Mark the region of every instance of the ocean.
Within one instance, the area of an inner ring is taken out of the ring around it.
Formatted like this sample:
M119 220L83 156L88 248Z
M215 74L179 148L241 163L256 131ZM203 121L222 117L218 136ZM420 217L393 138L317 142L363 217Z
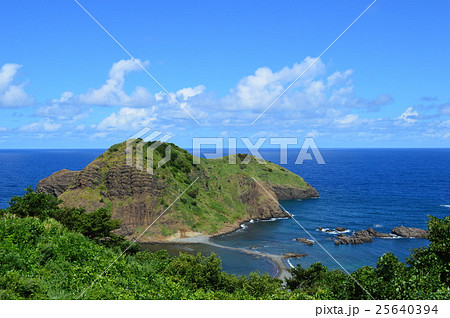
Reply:
M243 224L240 230L212 239L215 243L234 247L253 248L259 251L277 254L289 252L306 253L307 257L290 260L291 265L299 264L306 266L319 261L330 268L344 268L350 272L364 265L375 266L377 260L383 253L392 252L401 260L405 261L412 249L428 245L428 240L403 238L389 239L376 239L372 242L359 245L333 245L332 234L317 231L318 226L332 229L339 226L355 231L371 227L381 232L389 232L396 226L426 228L427 215L442 217L450 215L450 149L320 149L326 164L321 166L314 161L306 161L299 166L294 163L299 150L289 150L288 163L282 166L301 176L318 190L321 197L317 199L282 201L281 203L296 219L329 253L316 244L309 246L294 241L295 237L311 238L300 226L291 219L269 220ZM15 195L22 195L28 185L35 187L39 180L60 169L80 170L105 150L99 149L79 150L0 150L0 208L7 208L9 199ZM200 252L207 256L212 251L221 257L224 270L236 274L246 274L256 270L274 275L277 269L266 259L205 245L192 244L166 246L173 255L181 251L192 253ZM266 149L259 151L265 160L280 163L279 150ZM162 247L156 245L148 248L157 249Z

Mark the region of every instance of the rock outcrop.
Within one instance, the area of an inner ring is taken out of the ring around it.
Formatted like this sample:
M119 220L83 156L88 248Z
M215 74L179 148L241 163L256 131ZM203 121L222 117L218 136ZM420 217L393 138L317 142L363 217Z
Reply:
M415 228L400 226L402 227L395 227L392 231L393 234L403 237L410 238L426 238L429 232L426 230Z
M278 200L284 200L303 199L314 198L319 197L319 194L315 188L308 184L308 187L305 189L301 189L292 187L275 185L271 185L271 187L274 193L275 193Z
M314 241L310 240L306 238L296 238L295 241L305 244L310 246L313 245Z
M54 195L54 196L58 196L65 192L68 187L74 178L78 171L73 171L64 169L54 173L50 176L39 181L39 182L36 188L36 192L42 192Z
M306 257L307 255L307 254L291 252L286 253L282 254L282 257L285 259L295 258L299 258Z
M366 230L360 230L362 231L358 231L348 237L346 234L339 234L334 241L336 245L343 244L360 244L368 242L372 242L373 236Z
M368 242L372 242L373 238L392 238L394 234L401 237L410 238L426 238L428 231L416 228L408 228L401 226L403 227L395 227L392 231L393 235L386 233L379 232L370 227L368 230L355 231L352 235L348 236L344 234L340 234L336 236L333 240L336 245L345 244L360 244Z
M386 233L379 232L373 229L374 228L369 228L367 231L371 236L379 238L388 238L393 237L390 234Z

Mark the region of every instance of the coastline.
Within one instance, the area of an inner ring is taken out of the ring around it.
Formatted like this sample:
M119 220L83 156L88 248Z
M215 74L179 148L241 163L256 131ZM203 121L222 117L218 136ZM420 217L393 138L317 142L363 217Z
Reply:
M244 248L232 247L227 246L218 244L210 241L210 237L205 235L201 236L197 236L185 238L179 238L173 239L169 241L163 242L158 242L164 244L164 243L171 244L169 243L188 244L203 244L223 249L231 250L249 255L253 255L266 258L277 268L277 272L273 277L283 280L283 279L291 277L289 270L289 266L285 263L282 255L278 255L267 253L257 251Z

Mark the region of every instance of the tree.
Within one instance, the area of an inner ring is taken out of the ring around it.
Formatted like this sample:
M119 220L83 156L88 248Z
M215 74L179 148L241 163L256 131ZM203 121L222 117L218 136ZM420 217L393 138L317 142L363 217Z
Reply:
M37 193L33 191L32 187L28 187L25 189L26 193L22 197L18 196L14 196L9 202L9 207L2 211L11 213L17 215L21 217L28 217L26 216L34 217L45 218L54 214L55 211L59 209L59 205L62 201L55 197L44 193Z
M62 201L52 195L34 192L32 188L28 187L25 194L22 197L18 196L13 197L9 202L10 206L6 209L2 210L3 213L10 213L22 217L36 217L42 220L52 218L58 221L70 230L80 233L105 245L112 246L117 246L124 250L127 249L127 253L136 253L139 249L139 244L128 242L121 236L114 234L113 231L119 229L121 224L120 220L115 219L111 219L111 212L105 208L100 208L92 212L88 212L83 208L78 208L60 207Z

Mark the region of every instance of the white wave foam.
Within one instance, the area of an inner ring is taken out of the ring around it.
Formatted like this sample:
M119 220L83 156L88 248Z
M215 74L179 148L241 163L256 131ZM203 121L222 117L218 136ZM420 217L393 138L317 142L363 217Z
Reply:
M391 234L390 233L391 237L381 237L381 239L399 239L404 238L395 234Z
M254 223L254 220L252 219L248 222L253 223Z
M344 231L331 230L328 228L323 228L320 230L321 229L316 229L316 231L320 231L325 233L334 235L339 234L348 233L352 231L348 229Z
M342 231L332 230L334 231L325 232L328 234L334 234L332 235L341 234L352 232L349 230Z
M292 268L294 268L294 267L290 261L290 259L287 259L287 261L288 265Z
M450 205L439 205L442 207L450 208Z
M259 219L255 221L259 222L271 222L283 219L288 219L288 217L284 217L276 218L275 217L270 219L261 220Z
M380 228L383 227L383 226L379 224L376 224L372 227L376 228Z

